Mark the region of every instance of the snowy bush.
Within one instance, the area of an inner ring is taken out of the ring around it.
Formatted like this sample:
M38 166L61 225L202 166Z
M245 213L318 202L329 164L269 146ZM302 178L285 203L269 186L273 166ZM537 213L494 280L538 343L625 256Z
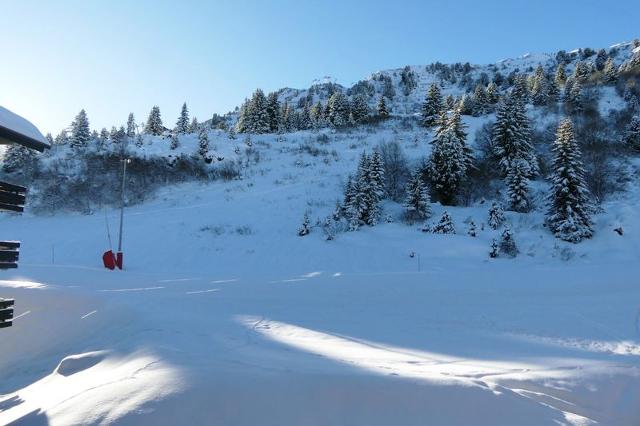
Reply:
M439 221L431 227L431 232L437 234L455 234L456 232L451 218L447 211L444 211Z
M492 229L497 230L505 221L504 212L501 205L497 202L493 202L488 214L488 224Z
M507 226L504 230L501 236L499 246L499 254L512 258L517 256L518 250L514 239L511 231Z

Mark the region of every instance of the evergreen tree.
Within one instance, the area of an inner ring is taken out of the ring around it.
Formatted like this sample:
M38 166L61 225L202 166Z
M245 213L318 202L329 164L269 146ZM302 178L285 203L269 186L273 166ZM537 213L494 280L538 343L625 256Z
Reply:
M342 92L336 91L329 99L328 103L329 107L329 122L335 127L343 127L348 124L349 116L349 105L348 101L346 97Z
M489 257L494 258L498 257L498 246L497 241L493 238L491 244L489 253Z
M3 171L7 173L16 173L25 176L29 176L33 170L37 160L34 153L30 149L18 144L9 144L4 153L2 167Z
M431 214L430 199L428 190L421 177L421 173L419 171L415 171L408 182L406 190L407 196L405 203L405 216L408 222L411 223L428 218Z
M454 234L456 233L454 225L450 216L447 211L444 211L438 223L437 223L431 228L431 232L437 234Z
M548 103L555 103L559 100L560 91L555 79L548 79L547 82L547 93Z
M546 77L543 69L541 65L538 65L533 80L532 86L531 93L533 104L539 106L546 105L549 101L548 97L548 93L546 81Z
M189 133L198 133L199 129L199 125L198 121L196 117L193 117L193 118L189 127Z
M528 84L527 79L525 75L516 75L514 81L514 86L512 90L512 97L524 104L528 103L530 93L529 92Z
M488 96L486 90L484 86L479 83L474 90L473 103L473 116L481 116L489 111L489 107Z
M435 125L440 114L443 109L443 103L442 96L439 85L433 82L429 87L425 100L422 106L421 113L422 125L426 127L431 127Z
M342 207L342 211L343 215L349 215L349 210L352 205L355 195L354 179L352 175L349 175L345 184L343 202Z
M251 102L252 106L251 111L249 133L262 134L269 133L271 126L271 118L269 115L269 111L267 99L264 93L261 89L257 89L254 93Z
M326 124L323 113L324 109L321 102L319 100L318 103L313 106L310 111L310 117L312 126L317 129L325 126Z
M618 74L615 64L612 58L610 56L606 61L603 70L604 77L604 81L607 83L613 83L617 80Z
M199 131L198 135L199 145L198 152L200 156L206 160L208 158L209 148L209 144L208 133L205 127L202 127Z
M190 124L188 108L185 101L182 107L181 112L176 124L174 131L177 134L185 134L189 132L189 124Z
M309 217L307 212L306 211L303 218L303 222L297 233L299 237L300 236L305 236L309 234L311 230L311 226Z
M489 210L488 216L488 224L491 228L495 230L499 228L505 222L505 218L503 209L501 205L497 202L493 202Z
M490 105L494 105L495 104L499 101L500 96L498 87L492 80L487 87L487 101Z
M85 148L88 144L91 139L91 132L89 126L89 121L86 113L83 108L75 118L71 126L71 146L76 149L81 148Z
M570 114L577 114L583 111L584 107L583 103L582 88L580 83L574 79L570 79L565 86L565 90L564 99L566 111Z
M164 128L161 117L160 110L158 106L153 106L148 118L145 128L145 133L156 136L163 134Z
M369 109L366 98L362 95L356 95L353 100L351 110L353 118L353 121L357 124L363 123L369 116Z
M560 87L564 86L567 80L565 65L562 61L561 63L559 63L556 69L555 78L555 82L558 87Z
M371 190L376 198L376 203L385 197L385 174L384 165L380 151L375 149L370 159L368 174Z
M523 103L519 98L512 96L506 96L503 99L496 112L496 121L493 127L492 138L492 146L494 154L498 159L501 170L504 175L507 175L511 169L514 162L521 161L528 167L524 171L528 177L535 176L538 172L538 163L532 146L530 140L531 134L529 120L526 114L526 109Z
M509 228L505 227L500 239L499 248L499 253L508 257L513 258L517 256L518 250L515 241L511 232Z
M133 113L130 113L127 120L127 126L126 133L127 137L132 138L135 136L136 132L136 127L134 115Z
M586 82L588 80L590 72L588 65L584 62L578 61L576 64L574 71L573 78L576 82L581 84Z
M476 226L473 220L472 219L469 223L468 227L467 234L472 237L476 237L477 235L476 230Z
M640 150L640 115L634 115L631 120L625 131L624 140L625 144L630 148L634 150Z
M472 115L475 107L474 101L472 97L466 94L465 94L460 98L459 105L460 113L464 115Z
M573 125L570 119L565 119L559 125L553 149L554 157L553 162L550 193L548 197L549 205L546 221L546 225L556 237L566 241L576 243L586 238L590 238L593 233L590 213L592 209L590 199L590 195L585 183L583 167L580 159L581 153L574 136Z
M389 118L390 114L388 109L386 105L385 97L381 96L378 103L377 107L377 111L378 117L379 117L384 120Z
M600 49L597 53L597 55L595 61L595 66L598 71L603 71L605 64L608 59L608 55L604 49Z
M107 142L110 138L110 135L107 129L106 128L102 128L101 132L100 130L99 139L100 143L103 144Z
M176 150L179 146L179 138L177 133L173 132L171 135L171 139L170 148L172 150Z
M529 167L527 163L522 160L517 160L512 164L506 177L507 191L509 203L509 209L518 212L526 212L530 210L531 206L531 202L529 192L529 181L527 174L529 171Z
M271 92L267 97L267 112L269 123L269 129L271 133L275 133L280 129L282 121L281 112L281 108L277 92Z
M431 186L441 202L446 205L454 204L459 191L467 176L467 172L472 165L471 151L466 144L466 133L460 117L460 108L456 108L449 118L439 126L432 142L432 152L427 164L427 174L432 184Z

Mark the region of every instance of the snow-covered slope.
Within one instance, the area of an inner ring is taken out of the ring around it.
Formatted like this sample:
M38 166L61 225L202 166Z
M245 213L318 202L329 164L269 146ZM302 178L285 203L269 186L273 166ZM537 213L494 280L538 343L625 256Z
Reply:
M367 129L252 136L252 145L261 159L243 170L243 180L166 187L152 201L128 208L125 217L125 272L102 270L101 253L108 248L103 215L0 216L0 235L24 241L19 270L0 273L0 295L16 298L16 325L0 332L0 423L69 425L87 423L265 425L512 424L635 425L640 417L640 333L638 322L640 289L632 278L640 273L640 223L637 182L630 184L629 192L610 199L596 218L595 237L577 246L556 241L542 226L541 212L507 215L522 255L513 260L487 258L489 242L500 233L480 225L487 222L487 204L449 208L458 234L435 236L398 222L400 205L388 202L383 211L396 221L339 235L334 241L326 241L317 226L303 239L295 234L306 210L314 221L331 213L347 173L353 172L359 154L384 141L397 140L414 164L430 150L428 134L390 121L371 134ZM244 142L212 131L212 142L229 160ZM153 139L144 147L148 155L165 155L167 141ZM479 227L478 238L467 237L465 221L471 217ZM472 133L486 118L464 117ZM194 152L196 140L185 140L179 150ZM113 230L119 212L108 210L107 217ZM611 230L621 224L625 230L623 238ZM434 204L434 218L445 209Z

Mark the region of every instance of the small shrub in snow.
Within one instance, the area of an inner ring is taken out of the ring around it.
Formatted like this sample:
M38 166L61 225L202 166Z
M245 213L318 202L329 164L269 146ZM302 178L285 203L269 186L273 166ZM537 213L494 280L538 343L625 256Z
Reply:
M332 216L328 216L322 225L322 229L325 236L325 239L328 241L334 240L336 236L337 232L337 224L334 220Z
M468 228L468 232L467 230L468 235L472 237L476 237L476 226L473 220L472 219L469 223Z
M309 234L310 232L310 220L308 214L309 213L305 213L301 227L298 230L298 236L305 236Z
M490 248L489 255L491 258L496 258L498 255L498 245L496 240L494 239L493 238L491 244Z
M489 210L489 215L488 224L492 229L496 230L505 222L505 218L503 208L499 203L493 202L491 207Z
M501 236L499 247L499 251L501 255L504 255L512 258L517 256L518 250L512 233L509 228L505 228Z
M435 224L431 229L431 233L442 234L455 234L456 232L452 221L447 211L444 211L438 223Z

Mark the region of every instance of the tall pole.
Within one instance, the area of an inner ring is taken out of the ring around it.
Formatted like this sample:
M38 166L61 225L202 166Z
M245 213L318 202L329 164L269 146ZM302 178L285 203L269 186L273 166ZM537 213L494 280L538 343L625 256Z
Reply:
M118 251L116 257L116 264L121 271L123 267L122 239L123 237L123 223L125 200L125 195L126 173L126 167L129 160L123 157L122 161L123 163L122 188L121 186L121 205L119 230L118 247Z

